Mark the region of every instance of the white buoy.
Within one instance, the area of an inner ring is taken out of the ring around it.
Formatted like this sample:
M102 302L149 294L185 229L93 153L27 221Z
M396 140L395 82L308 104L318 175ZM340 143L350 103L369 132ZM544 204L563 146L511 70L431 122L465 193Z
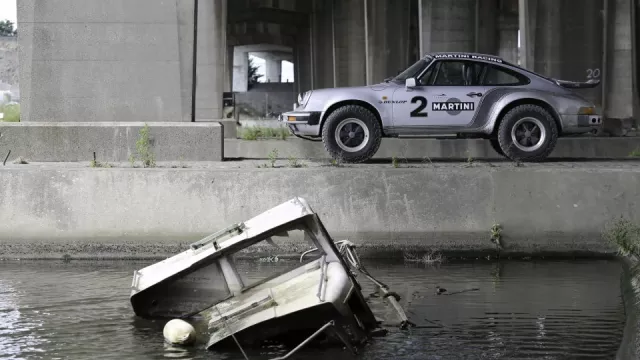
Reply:
M190 324L185 321L178 319L171 320L164 326L163 333L164 338L168 343L176 345L189 345L196 341L196 333L194 327Z

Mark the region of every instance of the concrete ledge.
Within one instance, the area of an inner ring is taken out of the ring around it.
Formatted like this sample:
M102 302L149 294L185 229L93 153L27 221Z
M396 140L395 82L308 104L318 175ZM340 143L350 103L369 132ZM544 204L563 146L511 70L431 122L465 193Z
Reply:
M383 139L381 146L374 159L390 159L394 157L413 159L423 159L428 156L431 160L449 159L466 159L470 156L475 159L504 159L493 150L488 140L478 139L442 140L428 139ZM322 143L309 141L296 138L292 138L285 140L265 140L249 141L233 139L225 139L225 156L230 158L265 159L273 149L277 149L279 158L287 158L291 157L313 159L329 159ZM551 154L551 158L577 159L627 159L632 151L640 149L640 137L608 138L576 138L561 138L556 148Z
M12 159L22 156L30 161L41 162L64 162L89 161L93 159L94 151L99 162L115 162L128 161L130 155L136 153L136 143L140 131L146 124L137 122L88 122L84 123L72 122L55 123L33 122L0 123L0 157L4 158L10 149ZM157 123L148 123L151 149L154 153L157 161L222 161L224 157L223 138L223 127L217 122L204 123L178 122L173 123L159 122Z
M235 168L228 162L222 162L219 168L201 169L128 169L56 168L52 166L14 165L0 168L0 257L20 257L59 258L65 254L76 257L162 257L184 250L188 243L237 221L242 221L295 196L303 196L319 214L330 232L337 240L347 238L361 245L364 256L386 255L406 250L425 251L430 249L459 254L496 254L496 247L490 240L490 227L498 222L503 228L501 256L521 254L551 256L555 254L610 255L615 250L600 237L606 223L621 215L629 216L640 222L640 168L623 164L571 167L562 166L518 167L503 165L492 167L443 166L424 168L395 168L386 166L281 168L257 169L255 164L244 168ZM299 243L291 243L285 251L303 251Z

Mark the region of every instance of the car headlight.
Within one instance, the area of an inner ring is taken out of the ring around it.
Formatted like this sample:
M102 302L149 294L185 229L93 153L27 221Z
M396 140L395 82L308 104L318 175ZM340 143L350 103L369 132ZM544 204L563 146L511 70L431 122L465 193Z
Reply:
M311 92L313 91L308 91L298 95L298 99L297 99L299 107L305 107L310 98Z

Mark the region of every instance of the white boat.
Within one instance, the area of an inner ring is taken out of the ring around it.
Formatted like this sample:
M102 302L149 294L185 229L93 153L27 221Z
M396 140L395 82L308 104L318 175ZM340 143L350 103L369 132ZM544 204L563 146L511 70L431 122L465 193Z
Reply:
M134 272L130 299L135 313L140 317L187 318L197 314L207 320L209 333L208 350L225 344L256 345L266 340L278 339L280 335L289 340L311 338L332 327L337 339L348 345L364 341L370 332L378 327L378 322L365 300L360 287L343 256L318 217L304 199L296 197L246 221L222 230L195 243L187 250L170 258ZM310 250L287 270L258 280L246 279L236 265L237 257L255 247L274 245L272 237L289 236L290 241L307 241Z

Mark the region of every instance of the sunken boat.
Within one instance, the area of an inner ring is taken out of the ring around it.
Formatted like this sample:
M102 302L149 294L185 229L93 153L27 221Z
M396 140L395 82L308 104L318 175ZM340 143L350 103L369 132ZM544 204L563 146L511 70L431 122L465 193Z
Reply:
M303 198L296 197L248 220L221 230L195 243L179 254L134 272L130 300L136 315L145 318L170 318L187 319L196 315L206 323L208 340L205 347L210 350L230 344L242 347L262 344L266 341L285 339L301 341L299 347L322 334L351 348L364 342L372 332L379 328L379 323L370 308L355 277L355 270L359 270L348 241L334 242L317 215ZM251 278L236 265L241 255L255 254L255 246L261 249L276 246L274 239L285 237L290 244L298 242L307 249L298 260L289 262L289 266L279 267L280 271ZM385 291L383 284L377 284Z

